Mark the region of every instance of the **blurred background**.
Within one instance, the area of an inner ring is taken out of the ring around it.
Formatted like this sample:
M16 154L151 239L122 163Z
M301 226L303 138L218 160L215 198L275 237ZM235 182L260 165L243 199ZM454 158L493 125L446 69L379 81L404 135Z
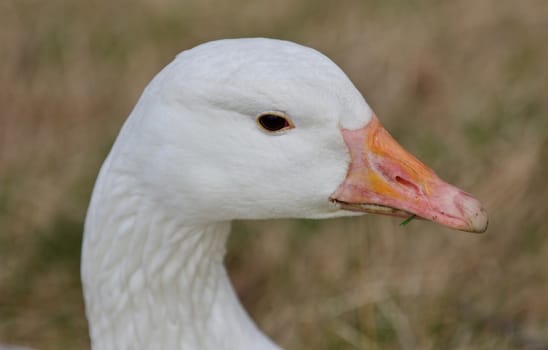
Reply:
M209 40L231 37L264 36L291 40L319 49L344 69L394 136L445 179L481 198L491 217L487 234L477 235L450 231L431 223L415 221L402 228L398 219L371 216L321 221L236 222L226 262L243 303L264 331L287 349L548 349L548 130L548 1L464 0L275 1L149 0L134 1L4 0L0 2L0 343L12 343L44 349L89 349L79 276L79 266L82 225L95 176L119 129L148 81L180 51Z

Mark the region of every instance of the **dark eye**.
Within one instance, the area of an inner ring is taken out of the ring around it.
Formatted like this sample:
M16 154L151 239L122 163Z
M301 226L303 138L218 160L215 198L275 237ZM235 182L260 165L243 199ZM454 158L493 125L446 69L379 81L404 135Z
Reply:
M271 112L262 114L257 117L257 122L266 132L274 132L281 131L293 128L294 126L289 118L282 114Z

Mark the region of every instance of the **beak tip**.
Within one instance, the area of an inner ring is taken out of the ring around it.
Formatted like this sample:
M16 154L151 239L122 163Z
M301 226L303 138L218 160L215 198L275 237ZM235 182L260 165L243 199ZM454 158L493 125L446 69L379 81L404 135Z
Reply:
M464 217L468 225L468 231L476 233L482 233L486 231L488 226L488 216L486 211L478 200L471 196L466 193L461 193L460 200L456 203Z
M488 226L488 219L486 211L482 208L481 209L481 210L469 218L469 224L470 232L477 233L483 233L487 230Z

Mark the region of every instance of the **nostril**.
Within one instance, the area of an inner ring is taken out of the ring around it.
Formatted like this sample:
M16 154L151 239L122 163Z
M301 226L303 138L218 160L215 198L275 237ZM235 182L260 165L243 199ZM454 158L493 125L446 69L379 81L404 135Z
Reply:
M417 193L420 193L419 187L412 182L400 176L396 176L395 179L396 182L403 186L408 188L408 189L413 191Z

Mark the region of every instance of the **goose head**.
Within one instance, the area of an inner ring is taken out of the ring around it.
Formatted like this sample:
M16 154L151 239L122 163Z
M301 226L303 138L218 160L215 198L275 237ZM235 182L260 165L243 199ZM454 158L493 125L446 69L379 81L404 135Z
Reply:
M118 166L129 167L137 180L139 190L152 197L174 215L184 214L187 220L199 222L239 219L256 219L290 217L322 218L371 213L407 217L412 214L458 230L481 232L487 228L487 218L481 204L470 195L444 182L430 169L400 146L381 125L378 118L343 71L327 57L312 49L290 42L268 39L231 39L206 43L184 52L154 78L145 91L115 146L124 159Z
M346 75L329 59L315 50L289 42L267 39L233 39L207 43L182 53L155 77L145 90L118 136L97 180L86 220L82 257L82 277L93 350L162 348L217 349L279 349L260 333L238 303L222 264L229 220L238 219L295 218L322 218L373 213L406 217L412 214L458 230L481 232L487 228L487 217L480 203L470 195L444 182L430 169L402 148L381 125L379 120Z

